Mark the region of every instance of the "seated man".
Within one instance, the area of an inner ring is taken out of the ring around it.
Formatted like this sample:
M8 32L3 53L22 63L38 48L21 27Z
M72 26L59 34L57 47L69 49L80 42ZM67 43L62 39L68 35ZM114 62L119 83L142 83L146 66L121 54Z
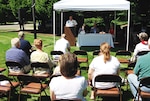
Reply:
M138 97L136 96L138 91L138 87L141 79L146 77L150 77L150 61L149 63L150 57L150 52L145 55L141 56L138 58L137 57L137 61L136 64L134 68L134 72L133 74L129 74L127 78L130 86L131 91L134 97L134 101L138 101L142 101L142 99L140 96L140 100L138 100ZM145 86L142 86L141 90L145 92L146 92L150 93L150 88ZM148 46L150 49L150 38L148 41ZM146 101L150 101L150 99L146 99L148 100L143 100Z
M32 51L32 47L29 41L28 41L24 39L25 37L25 35L23 31L19 31L21 32L18 32L18 37L20 40L20 49L22 49L28 56L29 58Z
M12 48L10 48L10 49L6 51L6 61L15 61L21 64L23 67L22 69L16 68L9 68L9 71L12 72L17 72L28 73L30 70L31 69L30 62L29 58L23 50L19 49L20 47L20 42L19 38L14 38L11 40L11 44Z
M54 46L54 50L57 51L62 51L64 54L70 52L70 44L68 40L66 40L66 34L62 34L60 39L56 41L56 42ZM54 58L59 58L59 56L54 56Z
M143 51L150 51L148 44L148 34L144 32L140 32L142 33L139 33L139 35L136 35L139 37L140 41L140 43L138 43L135 47L133 54L133 55L130 60L133 62L135 62L138 57L138 55L137 57L138 52Z
M93 27L91 27L90 33L99 33L99 28L98 30L97 25L98 24L94 23Z

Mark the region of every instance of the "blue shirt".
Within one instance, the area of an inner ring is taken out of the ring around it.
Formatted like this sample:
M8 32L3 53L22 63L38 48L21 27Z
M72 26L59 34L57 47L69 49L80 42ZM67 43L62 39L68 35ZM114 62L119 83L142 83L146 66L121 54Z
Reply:
M22 39L20 39L20 49L22 49L29 57L31 53L30 50L32 46L31 45L29 42L29 41Z
M14 61L18 62L23 66L31 64L30 63L29 57L28 57L24 51L15 47L14 47L10 48L10 49L6 51L6 61Z

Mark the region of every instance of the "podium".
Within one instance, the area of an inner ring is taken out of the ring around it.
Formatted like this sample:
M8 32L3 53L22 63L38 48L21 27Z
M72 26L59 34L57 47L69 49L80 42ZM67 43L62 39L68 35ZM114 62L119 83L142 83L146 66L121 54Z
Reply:
M71 30L69 27L64 27L64 33L66 34L66 38L69 42L71 47L72 46L75 46L76 44L76 39Z

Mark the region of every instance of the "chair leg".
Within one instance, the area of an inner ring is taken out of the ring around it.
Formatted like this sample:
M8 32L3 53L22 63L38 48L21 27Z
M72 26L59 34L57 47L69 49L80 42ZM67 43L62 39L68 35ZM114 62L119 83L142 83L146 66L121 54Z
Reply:
M122 101L122 94L120 94L120 101Z
M10 101L11 94L11 90L10 89L8 96L8 101Z
M40 95L39 101L41 101L41 92Z
M20 101L21 94L19 92L18 101Z

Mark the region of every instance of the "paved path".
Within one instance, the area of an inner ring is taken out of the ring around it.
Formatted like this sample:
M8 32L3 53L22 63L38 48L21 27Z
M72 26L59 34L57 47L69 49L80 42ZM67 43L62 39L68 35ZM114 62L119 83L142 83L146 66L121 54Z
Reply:
M20 24L13 24L9 25L0 25L0 31L7 31L5 30L10 31L16 31L20 30L19 25ZM25 30L33 30L33 24L25 24L24 27ZM38 28L37 26L36 28Z

